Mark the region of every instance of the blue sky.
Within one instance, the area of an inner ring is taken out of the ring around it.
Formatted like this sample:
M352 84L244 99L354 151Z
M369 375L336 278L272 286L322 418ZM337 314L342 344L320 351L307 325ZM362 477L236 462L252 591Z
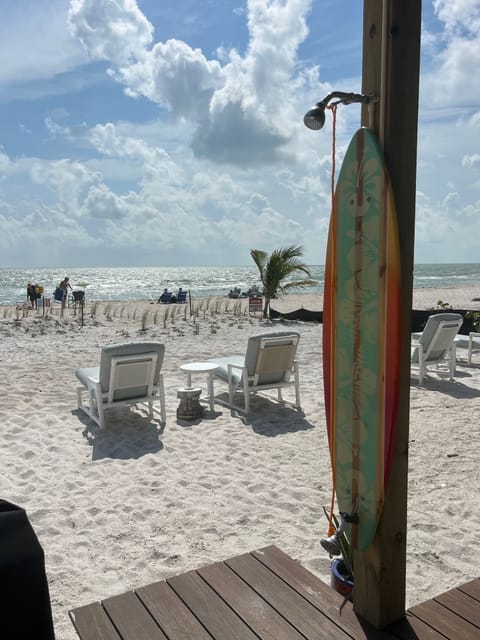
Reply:
M323 264L330 209L331 131L330 120L321 132L308 131L301 122L306 109L333 90L361 91L362 2L355 0L0 0L0 223L0 267L72 266L223 265L250 264L250 248L269 250L285 244L302 244L308 264ZM415 262L480 262L480 4L479 0L423 0ZM337 164L359 123L359 109L354 105L338 109Z

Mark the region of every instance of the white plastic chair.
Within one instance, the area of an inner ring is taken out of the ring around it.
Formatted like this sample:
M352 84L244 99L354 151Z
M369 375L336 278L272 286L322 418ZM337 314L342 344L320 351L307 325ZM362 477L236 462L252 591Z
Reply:
M282 396L282 388L293 387L295 391L295 402L291 404L296 408L300 408L300 396L298 366L295 357L300 336L295 332L278 332L259 335L249 338L245 355L235 355L212 359L208 361L219 365L214 375L228 384L229 396L229 402L224 404L247 414L250 410L249 395L266 390L277 389L278 398L279 402L285 402ZM243 391L244 401L244 407L234 404L234 393L238 390Z
M421 387L427 370L433 369L439 371L439 365L448 365L449 379L453 381L456 368L456 348L455 337L463 323L463 318L460 314L450 313L440 313L429 316L423 332L417 335L418 339L412 342L411 355L411 363L412 369L418 370L418 382Z
M468 352L467 359L469 364L472 364L472 355L476 352L480 352L480 332L469 332L469 339Z
M104 430L106 426L105 410L119 406L140 403L147 403L149 410L149 415L153 418L154 400L158 400L160 404L160 411L162 424L166 422L165 399L163 376L160 371L163 361L165 346L160 343L139 342L110 345L102 349L99 367L85 368L79 368L74 372L77 378L82 384L77 390L77 407L84 412ZM86 390L88 397L88 404L83 404L82 395Z

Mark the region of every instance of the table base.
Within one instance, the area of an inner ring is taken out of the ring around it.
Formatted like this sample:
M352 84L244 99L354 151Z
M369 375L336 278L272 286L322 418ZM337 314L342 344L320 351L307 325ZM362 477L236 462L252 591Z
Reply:
M180 398L180 403L177 409L177 419L191 421L204 417L204 408L200 405L199 400L201 393L201 388L182 388L177 390L177 397Z

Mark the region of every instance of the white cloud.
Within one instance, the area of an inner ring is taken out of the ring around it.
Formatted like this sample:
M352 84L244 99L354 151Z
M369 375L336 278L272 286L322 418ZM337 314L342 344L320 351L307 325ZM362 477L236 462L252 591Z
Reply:
M425 80L429 100L433 99L437 105L456 104L460 106L477 106L480 89L480 78L478 71L480 64L480 5L478 0L433 0L434 12L445 27L439 38L441 45L433 60L435 64L431 73Z
M86 0L73 0L70 15L73 33L81 40L92 57L106 59L115 66L111 74L124 85L130 95L142 95L169 109L173 118L186 119L196 127L192 141L192 148L198 157L206 157L216 162L230 162L238 164L266 163L276 158L295 133L292 120L295 92L306 80L296 69L298 47L307 36L306 17L312 0L248 0L249 45L244 56L234 50L230 51L224 66L217 60L208 60L200 50L191 48L187 43L172 39L155 44L150 50L151 26L143 17L134 0L117 0L113 2Z
M480 24L480 6L477 0L433 0L434 9L438 17L445 25L447 33L461 33L467 30L472 33L478 32L478 28Z
M480 167L480 154L473 154L471 155L467 155L462 158L462 166L467 167Z
M106 60L118 65L126 64L142 56L146 48L152 41L153 28L151 24L139 9L135 0L72 0L68 14L68 22L72 35L78 38L92 57L96 59Z
M447 197L444 205L437 202L433 203L418 203L417 207L415 240L416 244L415 253L417 261L439 263L457 260L461 262L478 262L478 239L480 235L480 201L460 207L450 205L458 202L458 198L453 194L451 198ZM461 254L452 253L452 238L456 238L454 243L461 247Z
M68 3L64 0L38 0L34 2L24 0L20 2L3 2L1 9L0 32L0 59L4 62L0 66L0 87L4 92L7 85L22 83L33 80L43 80L52 78L61 73L67 72L88 61L87 57L79 41L72 37L65 28L68 8Z
M144 53L142 61L119 69L117 76L126 86L130 95L143 95L169 109L175 118L189 118L195 123L203 120L208 110L212 94L222 83L222 69L216 60L207 60L199 49L193 49L184 42L172 39L162 43L158 43L149 51Z
M51 162L37 160L33 165L31 171L31 179L39 184L47 186L55 193L60 205L62 205L71 217L77 217L82 204L91 187L100 185L102 181L101 175L88 170L82 163L63 160Z
M4 153L0 151L0 178L2 177L1 174L5 173L8 169L10 165L10 160L8 156Z

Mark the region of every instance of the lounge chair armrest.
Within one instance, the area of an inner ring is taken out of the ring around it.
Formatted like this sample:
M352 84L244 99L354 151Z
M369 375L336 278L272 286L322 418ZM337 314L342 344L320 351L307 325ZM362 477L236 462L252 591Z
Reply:
M240 365L233 363L228 363L227 366L227 368L229 372L229 374L232 369L245 370L247 370L246 369L245 365Z
M229 385L233 385L233 377L235 369L241 372L241 378L245 380L248 379L248 370L245 365L241 365L234 363L228 363L227 368L227 372Z
M472 338L480 338L480 332L476 332L472 331L473 332L469 332L469 337Z

